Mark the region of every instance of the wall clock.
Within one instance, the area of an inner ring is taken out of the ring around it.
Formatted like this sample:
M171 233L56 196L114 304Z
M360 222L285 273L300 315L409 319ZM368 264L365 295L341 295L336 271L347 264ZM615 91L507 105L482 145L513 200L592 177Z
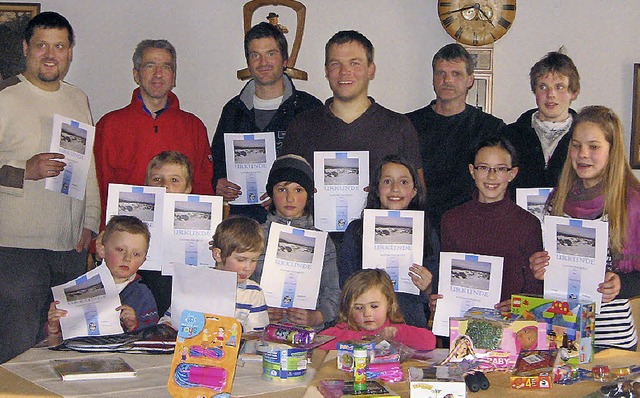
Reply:
M442 24L449 35L457 41L463 44L475 46L487 45L493 43L499 39L509 30L515 19L516 11L516 0L480 0L476 1L466 0L438 1L438 14Z

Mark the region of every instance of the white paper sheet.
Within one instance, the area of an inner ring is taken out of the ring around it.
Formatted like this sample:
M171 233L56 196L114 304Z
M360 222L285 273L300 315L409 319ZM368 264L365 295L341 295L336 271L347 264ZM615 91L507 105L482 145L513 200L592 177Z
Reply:
M113 215L125 215L137 217L147 225L151 234L151 238L146 260L140 269L145 270L155 270L160 271L162 266L162 236L163 232L162 225L163 205L166 189L162 187L137 186L121 184L109 184L106 211L106 222L108 222Z
M597 290L598 284L604 281L608 244L608 223L603 221L575 219L555 216L544 216L544 245L551 259L545 273L544 282L544 298L588 300L596 303L596 312L599 313L602 296Z
M553 188L516 188L516 204L522 208L528 211L539 219L541 223L543 222L544 208L547 199L553 190Z
M84 199L88 174L93 152L93 145L95 134L95 127L57 114L54 114L53 119L52 136L50 146L50 152L64 154L65 158L60 160L66 164L63 171L58 176L45 179L45 188L48 190L70 196L80 200Z
M317 302L323 265L325 248L327 236L326 232L301 229L272 222L270 229L260 285L262 287L267 305L271 307L289 308L291 307L315 310Z
M213 196L171 193L166 193L163 206L164 212L162 216L162 246L164 250L162 269L162 275L173 275L174 264L182 264L192 266L202 266L215 267L215 263L209 248L209 243L217 226L222 220L222 213L223 199L219 196Z
M314 196L314 227L328 232L337 231L344 231L350 222L360 217L366 203L367 193L363 190L369 185L369 151L349 151L347 152L314 152L314 177L315 187L317 191Z
M389 275L393 283L395 292L402 292L419 295L420 291L410 279L409 270L412 264L422 265L424 238L424 211L399 210L390 210L365 209L363 223L362 268L384 269Z
M174 268L174 273L172 285L171 316L171 323L176 327L180 325L181 314L184 309L223 316L235 317L235 313L237 282L237 273L205 267L198 267L176 264Z
M438 289L438 293L443 295L443 299L438 299L433 326L433 334L441 336L449 336L449 317L461 317L471 307L491 308L500 301L502 287L503 265L503 257L488 256L466 253L440 252L440 275Z
M54 300L59 301L57 308L67 310L68 314L60 319L63 337L65 339L82 336L89 336L110 335L124 333L120 323L120 312L115 309L121 305L116 285L107 266L104 264L65 284L52 287Z
M241 195L231 203L235 205L260 203L260 198L266 191L266 184L271 167L276 157L275 137L273 132L263 132L261 133L225 133L224 137L226 160L227 179L241 187Z

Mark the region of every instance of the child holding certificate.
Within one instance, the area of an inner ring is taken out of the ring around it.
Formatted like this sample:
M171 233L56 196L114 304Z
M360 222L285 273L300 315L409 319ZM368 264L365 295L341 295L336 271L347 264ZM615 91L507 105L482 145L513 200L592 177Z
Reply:
M545 207L545 214L585 219L609 221L609 250L610 258L604 280L597 290L603 294L601 310L596 319L595 345L601 347L613 347L634 350L637 344L637 336L628 299L640 294L640 183L634 176L625 153L622 122L611 109L601 106L589 106L582 109L574 120L571 143L560 179ZM542 279L550 259L546 251L538 251L529 258L530 266L536 278Z
M534 279L531 271L527 265L529 256L543 248L540 221L533 215L515 204L506 193L510 182L516 177L518 170L515 150L508 140L501 138L492 138L479 143L474 152L474 158L470 159L469 170L477 188L473 195L473 199L448 211L443 215L441 223L441 237L442 251L478 254L503 257L502 288L500 302L495 304L495 308L501 311L510 311L511 295L520 293L533 294L542 294L543 285ZM442 295L432 295L432 298L442 298ZM431 300L432 306L435 300Z
M304 158L296 155L285 155L276 159L271 168L266 186L266 190L272 201L267 217L267 221L262 225L266 244L272 223L279 223L303 229L314 229L313 216L311 211L312 197L314 192L313 173L311 166ZM300 308L277 308L269 307L269 318L272 323L287 321L295 324L322 329L326 323L332 322L337 315L340 293L336 263L335 247L331 239L327 238L316 310L312 310ZM264 260L264 256L261 256L252 279L259 283L261 279Z
M431 350L435 348L436 339L432 332L426 329L405 324L391 280L385 271L378 269L367 269L359 271L349 278L345 284L340 305L340 311L337 325L322 331L321 335L335 336L335 339L318 348L326 350L335 350L338 342L355 339L361 339L366 336L377 336L385 339L402 343L412 348L422 350Z
M397 155L388 155L380 162L371 179L370 189L367 199L366 209L413 210L425 210L425 195L423 187L418 183L418 175L414 167L405 159ZM424 229L423 266L415 264L411 267L409 275L416 286L422 292L429 293L433 275L437 275L438 261L438 249L439 245L435 232L431 230L427 215L424 219ZM342 287L348 278L362 268L363 218L351 222L345 232L341 253L339 273ZM407 324L420 327L426 327L427 319L425 311L426 296L404 293L398 293L398 302Z

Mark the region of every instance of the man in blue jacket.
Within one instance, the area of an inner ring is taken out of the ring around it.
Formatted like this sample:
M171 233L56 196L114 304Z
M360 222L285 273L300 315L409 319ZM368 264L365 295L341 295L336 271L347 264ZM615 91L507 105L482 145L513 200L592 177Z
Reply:
M225 201L235 200L240 194L240 186L227 179L225 159L224 133L233 133L274 132L276 145L276 154L279 155L288 125L298 113L321 106L322 102L312 95L296 89L290 77L285 74L288 58L288 45L284 35L277 27L263 21L251 28L246 34L244 40L245 55L252 78L237 96L233 98L224 106L212 143L211 150L215 167L213 181L216 194L223 197ZM262 224L266 219L267 211L258 205L231 205L231 214L242 214L253 218Z

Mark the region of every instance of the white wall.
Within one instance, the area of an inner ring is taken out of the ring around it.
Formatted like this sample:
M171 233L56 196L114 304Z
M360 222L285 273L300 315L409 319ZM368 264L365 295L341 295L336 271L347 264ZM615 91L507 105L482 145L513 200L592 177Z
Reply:
M245 0L192 0L188 1L148 0L42 0L42 10L55 10L66 16L76 29L77 39L73 64L66 79L88 92L96 121L107 111L127 105L134 85L131 75L131 55L136 44L144 38L166 38L176 46L178 53L178 84L175 91L180 98L182 107L198 115L213 134L222 107L227 100L238 93L244 83L235 79L236 71L245 67L242 45L243 28L242 10ZM534 98L529 88L528 73L531 66L547 52L564 45L578 67L582 78L582 92L573 107L577 109L588 104L603 104L611 107L620 115L628 130L631 124L633 62L640 62L640 41L637 37L640 12L637 0L519 0L515 24L506 35L495 44L494 113L509 123L525 110L535 106ZM376 47L377 76L369 92L382 104L402 113L421 107L433 98L430 61L433 55L441 46L452 41L437 19L437 0L301 0L307 6L306 35L295 67L309 72L309 82L296 81L296 85L324 100L331 95L323 73L324 43L339 29L356 29L365 34ZM292 30L288 37L293 42L294 15L279 8L280 21ZM256 15L262 18L270 8L265 6Z

